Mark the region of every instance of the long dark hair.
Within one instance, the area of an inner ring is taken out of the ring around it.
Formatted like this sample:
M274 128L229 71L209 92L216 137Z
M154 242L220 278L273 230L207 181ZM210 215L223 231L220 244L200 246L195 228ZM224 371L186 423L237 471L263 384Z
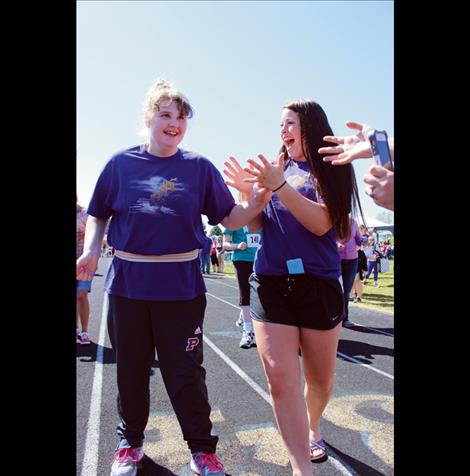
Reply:
M321 194L327 207L338 238L343 239L349 238L351 231L350 212L352 218L356 217L358 208L364 223L364 217L360 202L354 170L351 164L333 166L330 162L323 162L323 156L318 153L319 148L332 145L323 140L323 136L334 135L325 113L319 104L311 100L298 100L290 102L283 107L298 113L300 122L302 142L302 150L308 164L311 173L317 180ZM285 145L282 145L280 152L284 152L284 157L287 163L289 159Z

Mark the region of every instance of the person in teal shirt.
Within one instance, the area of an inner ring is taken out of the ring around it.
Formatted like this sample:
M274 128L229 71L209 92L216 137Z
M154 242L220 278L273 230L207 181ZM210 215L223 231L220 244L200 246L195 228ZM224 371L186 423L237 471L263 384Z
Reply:
M255 233L251 233L246 226L235 230L225 229L223 236L224 250L233 252L232 259L236 273L239 290L239 297L240 315L236 322L237 326L242 328L242 337L240 343L240 348L247 349L256 346L255 337L250 311L250 293L249 278L253 271L253 263L255 259L256 253L261 241L262 231L260 230Z

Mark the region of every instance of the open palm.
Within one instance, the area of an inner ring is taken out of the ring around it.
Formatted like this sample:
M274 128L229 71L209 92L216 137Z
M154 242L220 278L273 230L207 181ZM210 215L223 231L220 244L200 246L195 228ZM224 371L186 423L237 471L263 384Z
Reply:
M323 139L327 142L338 144L337 146L331 147L324 147L317 150L321 154L329 154L322 159L326 162L330 162L334 165L343 165L349 163L358 158L368 158L372 156L370 144L368 137L369 133L373 131L373 127L367 124L357 123L358 122L349 121L345 124L350 128L360 131L356 134L347 136L325 136Z
M248 179L253 179L253 175L250 174L243 169L238 162L235 157L230 156L229 159L231 163L227 162L223 162L226 167L222 172L229 178L225 182L227 185L237 189L239 192L246 193L252 193L253 183L247 182L243 180Z

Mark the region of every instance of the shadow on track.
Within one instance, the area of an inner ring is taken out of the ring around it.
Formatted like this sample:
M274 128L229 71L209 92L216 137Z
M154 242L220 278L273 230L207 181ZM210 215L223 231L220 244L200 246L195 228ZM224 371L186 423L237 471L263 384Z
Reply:
M327 447L331 448L335 453L341 460L352 468L358 475L363 476L384 476L384 473L382 473L369 466L339 450L325 440Z
M92 341L90 345L82 345L77 343L76 350L76 357L80 359L81 362L89 362L91 363L96 361L98 345ZM103 364L115 364L116 362L115 354L112 348L103 347ZM152 365L152 369L155 368L159 368L159 363L156 359Z
M364 325L360 324L362 325L355 325L352 327L348 329L357 332L367 334L381 334L381 332L379 331L385 332L392 335L394 338L394 328L383 328L367 326L367 329ZM374 331L377 330L377 332Z
M338 346L338 352L345 354L350 357L353 357L363 363L368 364L372 364L372 361L367 359L372 359L373 361L375 355L384 355L394 357L394 349L390 348L373 345L366 343L349 340L340 339Z
M142 461L142 467L138 471L136 476L178 476L170 470L156 463L150 458L146 454ZM228 473L226 473L226 476L232 476Z

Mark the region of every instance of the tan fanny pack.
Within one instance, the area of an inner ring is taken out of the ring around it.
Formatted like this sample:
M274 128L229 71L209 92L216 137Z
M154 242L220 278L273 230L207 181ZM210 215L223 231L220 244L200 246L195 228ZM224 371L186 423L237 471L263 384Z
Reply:
M196 249L191 251L182 253L177 253L161 255L144 255L136 254L118 250L115 250L115 256L123 260L134 262L181 262L192 261L198 257L198 249Z

